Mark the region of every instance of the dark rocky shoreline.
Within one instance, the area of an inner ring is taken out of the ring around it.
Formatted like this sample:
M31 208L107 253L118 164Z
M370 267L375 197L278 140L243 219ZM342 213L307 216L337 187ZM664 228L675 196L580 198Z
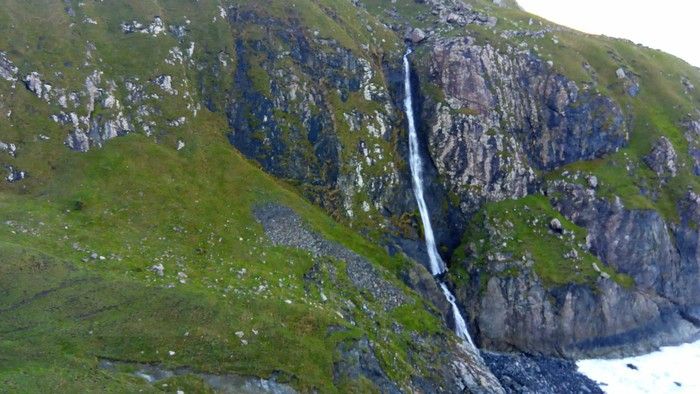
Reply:
M597 383L579 372L574 361L556 358L513 353L511 354L482 351L481 353L484 360L507 393L537 393L541 394L554 393L604 393Z

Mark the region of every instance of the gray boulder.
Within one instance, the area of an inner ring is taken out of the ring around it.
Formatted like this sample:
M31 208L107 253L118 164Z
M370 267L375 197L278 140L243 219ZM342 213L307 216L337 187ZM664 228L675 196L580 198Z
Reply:
M414 28L407 31L408 32L404 35L405 40L409 41L414 44L417 44L421 42L427 38L427 35L422 29L418 28Z
M669 139L662 135L654 144L649 154L643 158L644 162L661 178L675 177L678 173L677 155L673 146Z
M0 78L4 79L8 81L16 81L17 77L18 69L7 56L5 52L0 51Z

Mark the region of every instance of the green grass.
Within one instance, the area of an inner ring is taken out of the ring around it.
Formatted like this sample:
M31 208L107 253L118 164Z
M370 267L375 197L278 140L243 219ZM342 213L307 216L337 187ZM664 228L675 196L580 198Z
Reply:
M150 385L123 370L112 372L98 368L100 357L189 367L202 372L268 376L280 370L291 385L304 392L370 392L376 389L365 379L332 384L337 343L366 336L375 344L378 358L390 377L402 385L413 375L423 375L430 360L417 358L411 334L449 335L434 312L395 278L409 264L403 257L391 257L377 244L383 233L374 207L365 215L359 207L368 198L365 190L357 191L352 204L356 217L341 224L299 196L301 188L276 180L236 152L224 138L228 128L224 115L203 110L179 130L157 129L152 137L135 134L109 141L104 148L81 154L62 146L67 130L48 119L61 109L43 104L20 85L15 89L0 80L0 140L20 144L17 159L3 154L0 160L28 172L30 177L17 183L0 182L0 380L9 392L71 392L206 391L198 377L185 376L167 380L168 388ZM229 24L217 17L219 3L270 18L309 37L333 40L327 45L310 44L317 50L346 49L371 61L376 86L385 86L382 64L400 61L403 30L394 32L379 22L431 27L429 7L409 1L364 1L367 10L334 0L181 1L70 2L78 16L72 19L63 11L63 2L7 0L0 12L0 46L25 74L37 70L56 87L79 90L90 73L99 68L105 81L138 78L144 84L158 74L171 74L179 91L189 90L195 103L210 98L220 111L234 92L235 38L251 43L270 38L265 28ZM545 59L554 61L555 69L579 83L593 82L581 63L590 62L598 77L596 89L632 112L629 147L596 161L574 163L564 169L596 174L600 180L599 195L608 198L619 195L629 208L657 209L668 218L675 218L675 202L689 186L700 191L685 154L687 146L677 123L700 102L700 94L682 95L679 78L684 75L700 88L699 72L676 58L626 42L565 31L555 33L559 41L524 39ZM520 261L523 255L534 259L533 269L547 286L594 283L593 262L627 288L634 285L631 278L616 273L579 247L586 233L557 213L543 196L531 196L524 199L491 203L475 216L454 259L473 258L481 268L496 275L512 276L520 274L520 266L485 267L488 252L501 251ZM386 279L408 292L410 303L384 314L378 301L352 287L341 262L322 259L323 285L308 285L304 277L315 262L307 253L270 245L250 209L270 201L290 206L316 231L370 259ZM366 130L351 133L343 122L343 113L383 111L383 107L354 93L343 103L335 92L324 92L332 108L313 108L332 111L338 130L344 174L355 172L349 160L357 155L359 140L382 147L385 159L364 169L365 179L382 176L390 163L401 170L405 164L397 156L400 132L388 140L367 137ZM513 8L499 9L482 0L474 5L500 17L495 30L473 26L447 31L446 35L469 34L500 49L514 43L499 38L502 29L524 28L531 16ZM662 186L640 160L661 134L670 137L684 165L679 176ZM157 14L168 24L191 22L184 44L167 34L157 38L142 34L123 35L119 23L132 20L148 23ZM188 99L164 96L155 86L146 90L162 97L146 101L159 111L153 118L160 123L184 113ZM190 40L196 43L194 59L203 68L167 65L162 61L173 46L187 47ZM639 74L643 91L637 99L625 96L614 70L622 65ZM256 60L249 72L257 90L268 94L271 78ZM547 232L546 223L555 216L575 238L567 240ZM425 95L437 102L444 99L441 91L424 83ZM162 262L166 275L157 277L148 267ZM407 228L411 215L386 220ZM575 248L582 259L575 263L562 256ZM403 19L390 21L385 12L394 6ZM464 245L475 242L476 256L463 255ZM640 188L659 191L657 200L640 194ZM219 51L232 59L226 67L218 63ZM486 232L485 225L503 230L497 238ZM91 60L86 57L88 41L96 47ZM466 281L466 273L457 268L450 274ZM284 42L272 40L281 51L289 49ZM184 150L174 150L178 139L186 142ZM371 318L362 311L363 307L379 312ZM98 25L81 23L86 16L96 20ZM178 272L187 274L186 283L179 283ZM247 346L234 334L243 330ZM329 335L331 325L345 328ZM563 169L546 175L558 179ZM39 133L51 137L48 141L37 140ZM631 162L634 174L622 171ZM363 229L363 237L348 227ZM278 64L299 71L283 60ZM90 258L93 251L106 260ZM320 291L329 299L321 303ZM394 332L394 322L404 328ZM425 51L416 51L416 62Z
M377 356L388 374L401 384L422 369L407 362L412 331L427 335L446 331L437 316L395 279L407 262L399 257L390 258L382 248L342 226L298 196L297 188L276 180L237 153L224 138L228 128L223 115L203 111L179 130L157 130L153 138L135 134L109 141L104 148L83 154L70 151L63 146L66 131L48 119L57 106L37 105L38 100L24 89L1 84L0 93L13 113L12 118L0 117L1 139L20 143L22 153L11 163L31 174L24 182L0 185L0 231L3 295L0 306L21 305L3 313L0 381L15 392L39 392L57 389L68 392L160 390L125 372L114 373L97 368L98 357L163 364L167 367L187 366L205 373L230 373L267 377L278 370L300 391L336 392L332 371L338 342L365 336L376 342ZM141 34L123 35L118 23L134 19L146 23L159 14L167 24L192 20L189 38L196 42L195 58L201 63L223 51L234 57L233 33L227 23L210 23L210 16L219 13L212 1L194 5L183 1L153 2L129 1L121 4L99 3L73 4L81 19L90 15L99 25L79 25L71 29L62 4L40 9L57 21L46 30L26 18L26 3L10 2L0 16L5 31L0 43L25 73L39 69L49 83L78 90L93 69L104 70L103 79L137 78L144 83L156 75L169 73L182 93L188 80L197 101L196 80L216 99L226 98L234 63L216 73L158 63L177 42L169 34L156 38ZM270 245L250 212L254 206L268 202L282 203L296 210L313 229L374 261L388 280L407 291L411 303L391 315L379 313L370 320L359 307L380 311L378 303L354 288L336 261L337 281L326 278L324 288L307 287L304 276L314 263L308 254ZM360 39L343 32L352 18L348 6L331 2L299 2L302 14L289 11L293 5L276 1L270 8L251 1L243 5L289 22L301 17L303 25L358 52ZM187 100L165 96L151 85L146 89L164 99L146 101L161 111L154 119L160 122L181 114ZM374 22L377 45L369 48L373 57L398 42ZM186 376L167 383L169 388L201 391L202 383ZM372 385L365 380L343 382L342 390L364 391ZM85 40L98 47L90 64L85 65ZM255 79L259 90L266 90L266 76L259 72ZM148 269L161 262L166 274L161 278ZM342 335L327 335L329 326L346 327ZM76 283L38 298L33 297L66 283ZM407 327L401 334L393 331L394 320ZM36 46L48 34L61 38ZM175 151L177 139L187 142L185 149ZM50 141L36 141L38 133L50 136ZM187 274L186 284L179 283L178 272ZM247 346L234 333L244 331ZM319 293L321 289L329 300L323 304ZM327 15L342 10L333 21ZM107 259L91 259L93 252ZM241 29L253 39L255 32Z
M322 211L301 199L293 188L281 183L244 159L225 142L222 118L204 112L185 137L188 147L177 152L171 144L156 144L139 134L115 139L102 149L82 154L64 150L52 173L32 183L5 185L0 201L0 238L3 242L3 306L27 303L3 315L4 332L20 331L3 338L5 347L34 349L36 355L29 359L13 351L3 353L7 380L24 392L63 383L69 391L102 387L129 387L140 382L95 370L96 357L162 363L168 366L186 365L204 372L267 376L280 369L295 378L290 383L302 390L334 391L332 369L337 341L347 338L326 337L326 328L331 325L349 325L335 312L352 313L358 328L351 328L352 336L367 335L386 339L376 347L390 374L404 382L412 369L405 358L412 331L430 334L445 329L414 295L414 305L370 320L358 310L344 311L346 299L377 310L376 300L363 296L348 282L342 265L337 266L341 281L324 286L330 302L322 303L317 291L305 292L304 275L313 265L309 254L270 245L251 213L253 207L271 200L292 207L315 229L330 239L342 243L385 268L383 275L400 287L395 277L407 261L389 257L382 249L331 220ZM37 300L32 295L72 282L76 284ZM84 372L81 376L64 369L65 357L73 360ZM157 277L148 267L161 262L165 267L165 277ZM401 335L390 331L393 320L407 327ZM243 330L249 343L243 347L234 332ZM304 349L304 358L291 351L279 353L278 349ZM41 365L31 379L24 379L22 374ZM178 283L178 271L188 275L186 284ZM90 258L92 252L107 258L103 261ZM34 169L28 161L24 164L33 173ZM169 349L177 354L169 358Z
M517 275L524 269L523 260L533 260L532 269L546 286L552 287L575 283L594 286L599 274L594 268L593 263L607 273L617 282L626 287L633 285L632 278L618 273L580 246L585 245L586 231L568 220L551 206L546 197L532 195L521 199L489 203L472 219L464 238L463 244L459 249L452 261L470 259L478 267L487 272L502 276L510 276ZM509 256L509 264L500 268L498 263L487 257L499 253ZM562 235L549 231L549 224L552 219L558 219L566 233ZM454 275L460 282L468 278L466 273L457 266ZM564 258L573 249L577 252L579 259ZM470 256L465 255L466 248L471 244L475 253Z

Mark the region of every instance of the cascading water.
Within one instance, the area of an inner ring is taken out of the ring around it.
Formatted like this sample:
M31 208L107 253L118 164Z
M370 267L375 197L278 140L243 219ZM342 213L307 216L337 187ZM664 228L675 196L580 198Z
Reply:
M404 105L408 123L409 133L409 160L412 177L413 189L423 226L425 241L429 259L431 273L437 277L446 271L446 266L438 252L427 206L424 197L422 172L423 167L422 160L420 156L418 139L415 124L415 120L413 111L412 92L410 77L410 66L408 57L412 51L410 47L403 57L404 75L404 86L405 92ZM468 331L466 323L456 303L455 298L446 285L438 279L439 284L447 300L451 305L455 323L456 334L463 339L467 340L470 345L474 347L473 343Z
M403 58L404 72L404 87L405 91L404 106L407 117L409 130L409 159L413 185L413 189L423 225L426 245L429 258L431 272L434 276L442 274L446 269L445 265L437 250L431 223L427 206L424 199L422 173L422 160L419 153L419 148L418 139L415 126L415 120L413 112L412 94L410 76L410 69L408 57L411 52L409 48Z

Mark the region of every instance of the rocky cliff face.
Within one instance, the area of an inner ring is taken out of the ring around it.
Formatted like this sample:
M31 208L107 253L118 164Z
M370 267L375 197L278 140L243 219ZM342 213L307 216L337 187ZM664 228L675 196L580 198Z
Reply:
M559 72L552 61L544 61L532 51L509 45L496 47L472 38L442 38L438 36L424 41L415 62L425 98L422 115L430 155L441 180L466 217L501 201L513 210L490 210L471 219L475 226L484 226L484 233L469 231L452 261L458 296L472 317L472 326L484 347L570 357L636 353L667 343L695 339L699 333L696 316L698 291L697 258L682 255L694 255L695 230L688 227L695 193L677 199L673 220L654 209L629 209L617 195L596 196L599 180L595 175L576 175L577 180L551 180L551 176L569 179L560 168L577 162L615 156L628 146L636 112L616 94L602 94L596 74L588 62L582 66L591 81L578 83ZM660 136L634 160L624 153L628 173L636 177L644 166L654 173L653 186L640 186L640 191L658 199L661 187L677 180L688 156L680 158L668 137ZM531 218L522 224L511 218L519 209L530 210L526 203L505 203L531 195L547 195L550 216ZM643 81L638 73L620 68L615 75L622 94L636 99ZM562 214L574 227L570 231L550 224L547 231L556 247L540 245L548 236L537 235L555 214ZM693 121L683 123L693 156ZM553 34L545 30L537 35Z
M591 250L605 263L633 277L637 288L645 293L654 292L679 305L686 305L696 303L700 288L700 277L696 274L699 266L692 246L687 243L698 236L698 232L691 223L696 218L697 196L691 192L678 205L679 215L682 220L671 229L657 211L627 209L618 201L612 203L595 197L595 193L580 186L562 183L556 183L552 188L553 203L561 212L575 223L588 229L588 239Z
M522 197L532 192L536 183L535 170L549 170L575 161L592 159L617 150L625 145L627 139L625 120L620 108L612 99L585 88L580 89L576 83L557 73L535 56L510 48L504 53L489 45L477 45L469 38L438 40L431 45L429 56L428 82L440 87L444 97L441 101L428 104L424 114L426 124L432 125L429 130L430 152L440 173L452 191L460 195L466 213L480 202Z
M281 342L315 350L316 364L255 358L265 368L255 369L238 359L225 367L282 380L302 390L378 389L385 392L496 392L540 385L542 380L521 377L523 368L505 368L512 356L481 356L459 345L448 333L453 314L432 277L419 263L427 261L408 171L401 60L407 45L412 45L411 70L421 148L425 160L426 196L441 251L451 270L445 277L467 315L472 333L483 348L567 357L632 353L698 336L700 321L700 122L700 74L679 60L623 41L585 36L519 11L511 0L341 1L185 1L125 2L129 5L67 1L31 7L12 1L0 14L0 165L4 170L2 213L9 243L24 242L70 260L86 250L81 245L125 244L113 258L92 252L82 268L117 272L168 289L191 284L242 316L258 307L283 320L285 329L263 345L248 339L259 331L257 321L235 336L220 334L246 358ZM259 202L296 201L294 211L278 207L253 219ZM57 23L41 29L15 24L36 12ZM326 225L323 235L304 227L296 213ZM350 230L293 198L298 192ZM553 364L546 359L521 361L536 370ZM209 368L229 356L212 353ZM284 293L282 310L270 289ZM239 243L231 244L227 236L240 229ZM499 385L487 365L498 367ZM233 225L222 216L234 211ZM46 222L57 229L40 233Z
M591 263L594 271L589 279L582 281L574 279L568 284L546 283L530 255L519 256L506 248L509 235L502 227L486 225L485 236L492 249L479 264L476 248L465 261L470 280L458 295L466 305L472 305L473 324L483 344L487 347L502 350L521 350L530 353L577 357L630 354L649 350L666 343L674 343L696 339L700 331L697 326L698 296L700 281L695 247L699 234L694 225L688 227L697 208L697 196L691 192L679 204L680 223L669 226L656 211L625 208L619 200L610 202L597 196L594 188L562 181L549 183L546 192L554 207L573 223L587 229L585 243L564 228L563 238L570 236L574 242L565 254L551 257L562 260L580 273ZM621 281L614 275L602 270L604 265L630 277L632 282ZM550 236L563 229L533 220L532 225L554 227L548 231ZM584 254L598 257L599 262L587 262Z
M263 39L235 41L237 65L231 96L225 104L231 130L229 137L232 144L271 173L299 184L308 197L325 207L338 218L358 222L369 217L384 222L389 208L401 213L408 187L406 173L399 170L400 157L396 150L397 126L400 122L400 111L391 102L381 70L375 59L363 57L355 51L338 45L337 41L314 36L303 26L278 19L262 17L252 12L232 12L229 20L232 26L241 30L263 26L270 26Z

